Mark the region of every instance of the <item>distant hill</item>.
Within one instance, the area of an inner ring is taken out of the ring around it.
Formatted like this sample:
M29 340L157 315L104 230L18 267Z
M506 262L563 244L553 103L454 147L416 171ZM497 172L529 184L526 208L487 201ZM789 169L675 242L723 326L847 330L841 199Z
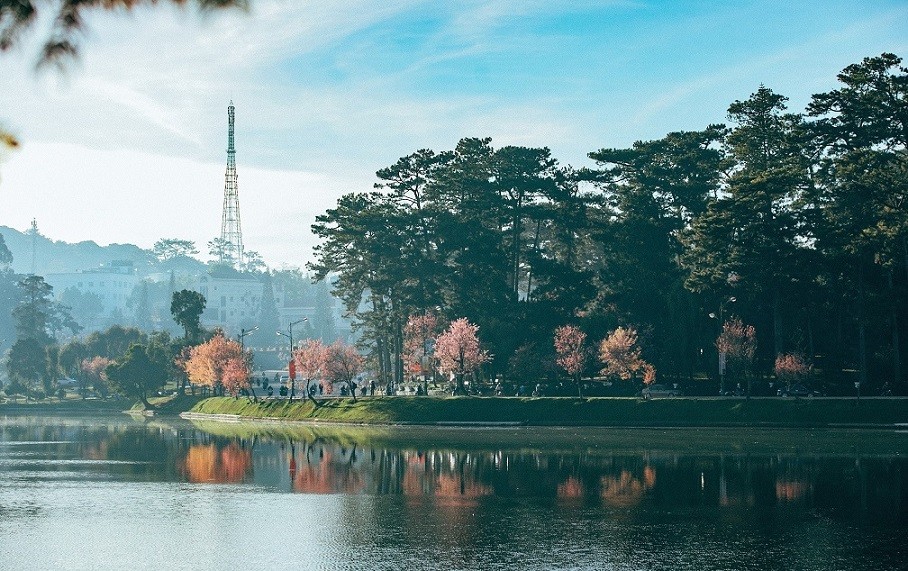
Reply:
M73 272L95 268L116 260L131 261L140 275L156 272L175 270L181 273L201 273L206 268L202 262L188 258L172 261L167 264L160 264L150 250L146 250L132 244L113 244L106 246L101 246L92 241L85 241L73 244L61 241L54 241L39 233L34 240L34 272L39 275ZM32 273L32 254L33 240L31 234L1 225L0 230L13 257L12 269L17 273L24 274Z

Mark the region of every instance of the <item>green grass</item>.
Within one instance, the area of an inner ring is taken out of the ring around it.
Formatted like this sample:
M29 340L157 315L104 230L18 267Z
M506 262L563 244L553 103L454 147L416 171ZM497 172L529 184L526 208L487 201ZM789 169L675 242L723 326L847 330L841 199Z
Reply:
M23 400L0 402L0 412L47 412L64 414L68 413L117 412L143 412L146 407L140 402L131 403L129 400L112 398L108 399L89 398L91 399L69 398L62 401L56 398L47 398L39 401L27 401ZM161 397L152 397L148 399L155 414L176 415L189 410L203 398L199 396L183 395L179 396L170 395Z
M36 401L7 401L0 404L0 413L7 412L48 412L71 413L118 412L129 407L129 401L120 400L86 399L68 399L61 401L55 398Z
M191 409L191 408L204 399L204 397L198 396L170 394L170 395L158 397L149 397L148 401L152 408L150 409L156 414L169 414L176 415ZM137 402L129 409L132 411L144 411L146 407L141 402Z
M908 423L908 399L866 399L858 402L848 399L706 399L686 398L645 400L630 398L500 398L466 397L378 397L361 399L354 403L351 399L327 399L317 406L308 401L271 400L254 403L245 398L218 397L202 400L191 409L192 413L237 415L244 418L372 424L505 423L516 423L533 426L648 426L683 427L728 426L821 427L838 424L883 424Z

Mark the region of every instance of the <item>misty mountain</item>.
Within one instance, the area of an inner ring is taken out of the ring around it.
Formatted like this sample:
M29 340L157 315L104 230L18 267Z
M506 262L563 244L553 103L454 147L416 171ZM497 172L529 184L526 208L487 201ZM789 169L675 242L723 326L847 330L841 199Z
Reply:
M195 259L183 257L169 261L164 264L160 263L150 251L131 244L113 244L102 246L92 241L73 243L52 240L38 232L34 237L30 231L23 232L4 226L0 226L0 232L4 237L7 245L13 256L12 270L20 274L35 273L39 275L74 272L96 268L115 260L131 261L140 276L148 273L174 270L180 273L201 273L205 267L203 263ZM32 267L34 249L34 270Z

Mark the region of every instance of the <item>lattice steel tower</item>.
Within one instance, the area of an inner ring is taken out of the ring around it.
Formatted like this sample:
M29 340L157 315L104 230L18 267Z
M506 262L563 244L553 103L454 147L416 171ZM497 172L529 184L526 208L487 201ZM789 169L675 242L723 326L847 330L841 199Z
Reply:
M238 268L243 265L243 243L242 238L237 176L235 157L234 134L234 106L231 100L228 110L228 137L227 160L222 217L221 236L223 251L221 255L221 261L232 265Z

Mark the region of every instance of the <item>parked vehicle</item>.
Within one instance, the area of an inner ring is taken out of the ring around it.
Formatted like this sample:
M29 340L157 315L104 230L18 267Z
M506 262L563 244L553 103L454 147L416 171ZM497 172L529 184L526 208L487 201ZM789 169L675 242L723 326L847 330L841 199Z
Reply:
M641 392L641 396L646 399L657 397L674 397L683 396L683 391L680 389L661 384L655 384L645 387Z
M821 392L812 389L801 383L797 383L788 387L784 387L778 390L778 396L803 397L823 396Z

